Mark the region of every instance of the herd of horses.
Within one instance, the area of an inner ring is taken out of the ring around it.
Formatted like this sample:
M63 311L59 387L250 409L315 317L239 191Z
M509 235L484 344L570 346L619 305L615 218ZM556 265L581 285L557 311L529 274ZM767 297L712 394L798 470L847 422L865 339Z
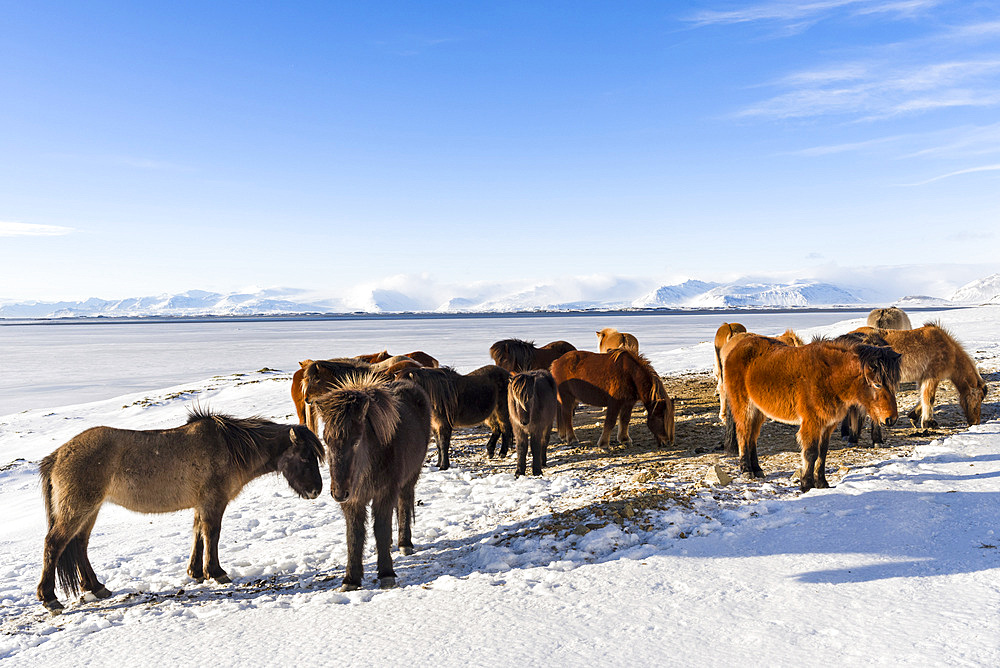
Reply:
M608 328L597 332L599 352L579 350L564 340L541 345L515 338L495 342L488 351L494 363L462 375L421 350L393 357L387 351L354 357L302 361L292 377L291 396L300 425L282 425L259 418L239 419L196 409L182 427L157 430L129 430L98 427L82 432L44 458L40 468L47 523L38 598L54 615L64 608L55 596L55 580L72 595L83 590L103 599L111 594L98 579L87 557L88 539L105 500L145 514L195 508L194 541L187 573L196 580L230 581L218 558L219 531L226 506L250 480L269 473L279 472L302 498L316 498L322 489L321 462L329 465L331 494L344 511L349 555L342 590L359 589L369 505L372 513L380 588L396 586L391 554L393 512L397 517L397 549L410 555L416 484L433 437L436 443L438 469L447 469L453 428L484 424L491 430L485 448L490 458L516 450L515 476L525 475L530 451L532 475L542 475L554 421L559 438L574 444L573 415L578 403L607 408L599 446L608 446L615 423L619 442L629 444L629 425L634 406L642 402L649 430L658 448L674 443L675 404L633 335ZM893 308L872 311L867 326L833 339L818 338L807 344L790 330L777 338L754 334L738 323L722 323L715 336L716 367L725 452L737 457L740 473L763 478L755 443L766 419L798 425L797 439L801 450L800 490L827 487L825 460L832 432L839 424L846 439L855 443L866 416L872 420L873 442L899 418L895 394L901 382L917 382L921 403L908 414L912 422L925 428L935 426L932 403L941 380L953 382L969 425L978 423L987 386L963 347L936 323L912 329L904 312Z

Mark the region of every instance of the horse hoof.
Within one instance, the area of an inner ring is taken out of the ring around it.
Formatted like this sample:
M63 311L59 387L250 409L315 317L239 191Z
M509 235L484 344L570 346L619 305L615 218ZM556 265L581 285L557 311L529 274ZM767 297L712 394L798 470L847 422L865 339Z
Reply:
M391 589L397 587L396 578L391 576L380 578L379 585L380 589Z
M408 556L414 554L414 548L411 546L401 546L399 549L400 554Z
M932 419L933 420L927 420L922 423L922 427L926 429L936 429L939 425L937 421Z
M102 586L95 590L91 592L96 598L100 599L104 599L108 598L112 596L112 592L102 585Z
M232 581L228 574L223 573L223 574L216 576L213 578L217 583L222 584L230 584Z
M56 599L52 599L43 603L44 606L51 614L53 616L61 614L65 607Z
M359 585L343 583L339 590L341 592L348 592L360 590L361 588Z

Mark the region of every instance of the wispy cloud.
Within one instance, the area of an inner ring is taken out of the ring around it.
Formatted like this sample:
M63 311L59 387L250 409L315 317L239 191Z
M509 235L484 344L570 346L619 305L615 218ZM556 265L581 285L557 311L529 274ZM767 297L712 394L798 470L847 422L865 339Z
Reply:
M930 178L919 182L908 184L902 184L908 186L920 186L942 180L965 175L977 173L1000 171L1000 164L994 164L958 170Z
M752 5L729 11L707 10L692 15L688 20L696 26L761 22L776 23L783 24L785 28L794 31L804 30L836 13L845 11L851 15L886 15L909 16L932 8L941 4L943 0L901 0L888 2L876 0L818 0L813 2L774 2Z
M794 73L775 82L773 87L791 89L738 112L737 117L786 119L838 115L856 115L858 120L871 121L945 108L964 107L987 107L1000 105L997 77L1000 72L1000 59L977 59L899 66L891 62L856 63L818 70Z
M26 237L49 236L64 236L72 233L74 229L69 227L11 222L4 222L0 221L0 237Z

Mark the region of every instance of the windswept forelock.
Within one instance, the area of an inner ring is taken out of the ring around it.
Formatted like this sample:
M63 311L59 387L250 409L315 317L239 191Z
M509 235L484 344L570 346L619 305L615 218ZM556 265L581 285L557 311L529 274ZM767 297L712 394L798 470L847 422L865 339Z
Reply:
M901 369L900 365L901 355L888 347L866 345L862 344L855 347L855 351L863 368L870 374L873 380L887 387L894 392L898 387L901 375Z
M362 435L355 431L365 425L370 426L380 444L388 443L392 439L400 420L398 399L385 387L386 382L380 381L375 383L337 389L325 394L314 402L319 409L326 424L324 431L325 439L329 447L335 447L339 444L357 439Z

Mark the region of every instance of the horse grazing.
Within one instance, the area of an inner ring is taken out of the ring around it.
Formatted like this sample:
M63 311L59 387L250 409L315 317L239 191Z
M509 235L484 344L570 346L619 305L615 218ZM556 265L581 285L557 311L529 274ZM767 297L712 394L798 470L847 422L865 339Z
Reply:
M638 353L639 349L638 341L635 336L629 333L619 332L613 328L605 328L596 332L599 345L599 352L604 353L619 347L623 347L628 348Z
M411 531L415 502L415 488L427 450L430 436L430 410L427 395L415 384L405 381L386 381L372 374L345 380L328 393L313 401L325 422L324 437L328 450L332 496L340 504L345 518L348 558L341 591L357 590L362 586L363 556L368 507L371 503L377 554L377 568L380 588L391 588L397 583L391 556L392 513L396 510L398 521L398 547L402 554L413 554Z
M485 422L492 430L487 445L487 453L492 459L497 441L501 442L500 456L505 457L511 444L512 434L508 411L507 390L510 374L498 366L487 365L462 376L451 367L403 369L399 374L399 378L413 381L425 390L430 400L432 416L432 427L437 445L437 466L441 471L450 468L449 450L452 432L455 427L470 427Z
M898 416L895 394L900 372L900 356L891 349L820 341L799 347L789 346L775 339L751 334L734 340L723 356L723 375L728 403L727 430L737 440L741 472L757 477L764 475L759 463L756 445L761 427L766 418L789 424L799 424L797 440L801 447L800 490L805 491L814 487L826 488L825 463L831 432L843 419L851 405L860 405L874 418L888 425L893 424Z
M557 389L551 373L545 370L532 370L511 376L507 396L509 412L517 454L516 477L526 474L526 458L529 447L532 455L532 475L542 475L542 468L547 464L547 452L552 424L557 414Z
M142 513L165 513L194 507L194 540L187 573L199 582L209 577L223 584L232 581L219 564L218 549L221 521L227 505L249 481L267 473L280 472L295 492L307 499L317 498L323 486L319 466L324 450L316 436L304 427L278 424L259 418L240 419L195 410L183 427L142 431L97 427L85 430L44 458L40 464L41 482L48 528L44 543L42 576L37 589L38 599L54 614L64 609L54 594L56 574L62 587L75 596L81 588L102 599L112 594L98 579L88 557L89 538L102 505L105 501Z
M292 374L291 395L300 423L308 426L313 433L319 435L317 417L310 407L310 400L328 391L339 381L349 376L362 374L371 370L371 364L356 358L336 358L325 360L304 360L300 362L300 368Z
M606 447L610 443L611 429L617 419L618 425L618 440L626 445L631 442L628 432L632 409L637 401L642 401L647 413L647 425L659 448L674 441L674 404L658 375L645 357L626 348L620 348L607 353L595 353L587 351L574 351L567 353L554 362L551 369L558 390L558 433L568 444L576 441L572 420L576 403L607 407L603 432L598 443L598 447Z
M933 407L937 388L941 380L950 380L958 392L960 403L968 425L979 424L981 417L981 407L987 392L987 385L979 373L973 360L959 343L941 325L929 323L919 328L907 330L880 329L876 332L896 351L901 354L901 382L915 382L919 386L920 404L908 413L908 417L913 425L922 428L936 428L938 424L933 417ZM871 332L870 328L862 328L854 331L861 332Z
M495 364L511 373L540 369L548 370L553 362L565 353L576 350L572 344L561 340L551 342L539 348L533 342L512 338L495 342L490 348L489 353Z
M912 329L911 323L906 313L902 309L895 307L873 309L869 314L867 320L867 326L878 329L885 329L908 330Z

